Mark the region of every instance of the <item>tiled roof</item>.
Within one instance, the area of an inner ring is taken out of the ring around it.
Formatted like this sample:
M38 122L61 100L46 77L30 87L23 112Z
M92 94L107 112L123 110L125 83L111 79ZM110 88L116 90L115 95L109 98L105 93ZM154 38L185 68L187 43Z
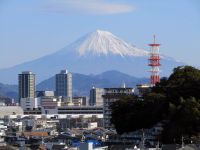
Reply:
M48 133L46 132L24 132L25 135L40 136L44 136L44 137L48 136Z
M74 133L79 133L81 131L77 129L73 129L68 132L70 132L76 134Z
M42 150L47 150L47 147L43 146L39 146L38 148Z

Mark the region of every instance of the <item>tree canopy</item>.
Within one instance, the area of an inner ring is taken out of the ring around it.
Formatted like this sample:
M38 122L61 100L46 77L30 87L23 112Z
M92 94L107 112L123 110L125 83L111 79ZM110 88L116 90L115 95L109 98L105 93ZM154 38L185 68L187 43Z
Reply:
M200 132L200 70L190 66L180 66L175 68L169 78L163 78L152 88L150 93L144 95L144 102L137 99L133 99L129 97L117 101L111 105L112 113L112 118L111 122L115 125L116 129L119 134L126 132L134 131L143 128L151 128L155 124L164 120L167 120L164 126L164 130L162 134L162 141L165 143L173 143L175 139L176 141L180 140L182 136L192 137L198 135Z

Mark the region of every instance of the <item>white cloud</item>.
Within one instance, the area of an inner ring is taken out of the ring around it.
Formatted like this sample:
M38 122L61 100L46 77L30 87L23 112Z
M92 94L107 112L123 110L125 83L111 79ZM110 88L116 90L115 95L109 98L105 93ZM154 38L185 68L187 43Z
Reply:
M133 7L125 4L113 3L100 0L51 0L53 1L49 1L35 8L34 7L34 11L37 11L45 13L53 13L72 14L83 14L100 15L111 14L115 14L131 12L135 9Z

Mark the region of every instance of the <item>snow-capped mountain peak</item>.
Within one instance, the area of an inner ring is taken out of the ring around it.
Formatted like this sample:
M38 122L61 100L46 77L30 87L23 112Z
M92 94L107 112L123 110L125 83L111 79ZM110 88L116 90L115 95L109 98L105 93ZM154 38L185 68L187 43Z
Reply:
M85 74L98 74L110 70L117 70L124 73L138 77L149 77L150 75L148 72L149 68L147 59L148 61L149 55L147 58L148 51L143 50L129 44L117 37L111 33L106 31L97 30L84 36L71 44L61 49L56 52L42 57L25 63L8 68L4 69L0 69L0 82L7 83L17 83L16 75L25 70L30 70L36 74L37 74L37 82L39 82L52 76L53 76L61 70L67 69L71 72L75 72ZM178 66L183 65L183 63L179 63L174 60L162 55L162 65L161 70L163 70L159 76L167 76L170 74L174 67ZM76 75L73 78L73 84L77 84L80 86L81 81L77 80ZM139 55L141 57L135 57Z
M97 55L97 56L102 55L106 55L106 56L110 54L125 56L144 56L148 55L148 51L143 50L136 47L134 47L116 36L109 32L107 31L97 30L95 31L90 33L79 39L72 44L74 49L78 52L80 56L88 54Z

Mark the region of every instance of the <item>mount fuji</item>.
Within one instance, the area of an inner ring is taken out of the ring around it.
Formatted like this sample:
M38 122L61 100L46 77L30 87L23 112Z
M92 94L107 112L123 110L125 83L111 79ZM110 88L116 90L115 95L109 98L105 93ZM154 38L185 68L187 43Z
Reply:
M149 68L148 63L149 52L131 45L107 31L97 30L86 35L82 37L76 41L56 52L52 54L18 65L8 68L4 69L0 69L0 82L11 84L17 84L17 75L23 71L30 70L36 74L36 82L38 83L53 76L61 70L66 69L70 72L74 72L84 74L98 74L110 70L117 70L124 73L137 77L149 77L151 73L148 73ZM185 63L177 62L172 58L164 56L161 56L162 58L161 62L163 66L161 68L161 76L168 76L172 72L173 68L179 65L183 65Z

